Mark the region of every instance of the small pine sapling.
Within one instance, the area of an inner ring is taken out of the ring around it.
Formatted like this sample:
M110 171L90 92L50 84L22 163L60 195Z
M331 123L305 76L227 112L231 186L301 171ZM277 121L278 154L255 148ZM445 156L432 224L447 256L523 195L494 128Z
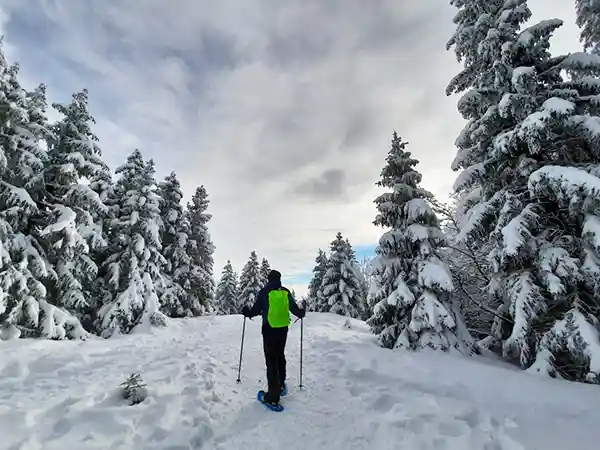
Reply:
M146 386L143 382L140 374L133 373L120 385L123 390L123 398L130 400L130 405L138 404L144 401L147 397L148 392Z

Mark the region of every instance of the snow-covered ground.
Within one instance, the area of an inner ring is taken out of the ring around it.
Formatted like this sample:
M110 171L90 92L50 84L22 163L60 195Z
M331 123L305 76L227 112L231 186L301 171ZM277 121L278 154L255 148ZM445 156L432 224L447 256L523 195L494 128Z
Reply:
M352 320L352 329L344 329L345 318L327 314L310 314L305 321L304 390L297 390L299 359L299 321L291 330L287 348L290 388L283 413L271 412L255 401L256 391L265 385L259 321L248 322L241 384L236 384L242 316L210 317L173 321L168 328L107 340L94 339L86 342L13 341L0 343L0 449L46 450L123 449L314 449L507 450L598 449L600 414L600 387L539 378L481 358L465 358L432 352L408 353L379 349L363 323ZM132 407L120 397L118 385L133 372L140 372L149 389L147 400Z

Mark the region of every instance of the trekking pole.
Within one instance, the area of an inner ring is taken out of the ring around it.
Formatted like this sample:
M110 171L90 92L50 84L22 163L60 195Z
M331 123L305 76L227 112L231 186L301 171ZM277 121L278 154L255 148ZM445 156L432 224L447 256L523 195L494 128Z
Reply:
M300 353L300 377L299 388L302 389L303 387L302 381L303 369L303 319L301 319L301 326Z
M241 369L242 359L244 340L245 333L246 317L244 317L242 335L241 344L240 355L238 373L237 383L239 384L241 381Z

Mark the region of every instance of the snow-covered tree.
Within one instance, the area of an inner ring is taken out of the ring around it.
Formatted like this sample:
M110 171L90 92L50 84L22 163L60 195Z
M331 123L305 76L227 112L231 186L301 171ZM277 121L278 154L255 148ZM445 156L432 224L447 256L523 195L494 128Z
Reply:
M364 302L363 293L364 295L363 287L361 283L361 275L353 257L353 250L347 239L344 239L341 232L338 232L335 239L330 243L330 253L327 264L327 268L323 278L321 289L324 303L318 306L320 312L328 312L351 317L356 318L360 317L363 311Z
M259 292L262 287L261 280L260 265L256 251L252 251L248 261L244 266L239 281L239 302L238 306L239 310L245 305L249 306L253 305Z
M464 68L452 79L447 88L447 94L459 93L478 85L489 83L489 71L493 52L500 52L500 48L495 49L488 46L479 45L483 42L490 42L494 39L501 43L503 34L506 30L510 33L515 29L511 25L516 21L520 21L522 16L528 18L532 15L526 5L526 0L514 0L510 2L514 7L511 13L504 16L506 28L501 30L493 29L494 17L506 2L502 0L450 0L450 4L458 9L453 21L456 25L456 30L447 43L447 49L453 48L459 62L464 63ZM487 35L491 29L495 30L492 35Z
M581 41L583 42L585 50L589 49L596 54L600 54L600 3L596 0L575 0L577 16L576 17L576 22L579 27L581 27Z
M534 226L521 222L518 227L515 246L519 250L526 246L522 241L526 236L536 242L540 249L538 255L527 274L530 291L519 291L520 298L510 305L515 318L515 325L512 333L505 345L521 346L522 352L526 350L527 334L532 333L538 346L530 348L536 358L529 370L573 380L600 384L600 299L600 178L579 168L547 165L533 173L529 179L529 192L536 200L537 220ZM600 162L600 147L596 143L595 150Z
M155 170L153 160L145 162L140 151L136 150L127 158L127 162L116 170L116 174L120 176L115 187L114 194L117 200L118 210L116 218L110 226L113 236L110 244L111 256L104 262L103 273L103 282L104 297L98 314L97 327L103 337L107 337L121 333L128 333L135 327L143 324L166 325L166 317L161 313L157 290L162 284L162 270L166 265L166 259L161 255L162 245L160 239L161 220L160 215L160 198L156 191Z
M453 168L463 169L454 186L465 200L459 240L476 247L488 242L492 244L489 259L492 266L491 294L502 302L497 316L509 316L513 323L498 320L494 326L495 337L501 343L505 357L519 363L525 368L571 379L598 382L600 363L596 363L599 319L597 302L594 297L600 272L593 243L596 235L593 229L595 197L589 187L595 184L599 159L597 124L597 104L590 96L600 85L590 74L600 73L598 57L584 53L554 57L549 52L551 34L563 24L560 20L548 20L536 23L521 31L521 25L531 16L524 0L515 0L503 4L487 21L488 33L479 44L480 53L487 57L479 80L460 102L460 112L470 121L456 143L459 149ZM567 82L560 76L563 69L572 75ZM581 172L594 178L582 178ZM575 374L569 367L579 367Z
M239 296L237 275L234 271L230 261L227 262L223 269L221 277L216 288L215 307L217 314L226 315L238 314L240 309L238 306L239 300Z
M368 323L383 347L392 348L402 347L411 349L430 348L438 350L464 349L464 341L456 334L464 332L457 325L456 313L448 302L449 294L454 288L448 267L438 256L439 248L446 243L437 218L428 202L433 195L419 186L422 176L415 168L418 163L405 148L407 144L394 132L390 150L377 185L392 190L382 194L374 200L378 211L374 224L388 229L380 239L372 265L373 279L370 302L374 312Z
M452 165L453 170L465 169L465 173L477 174L477 169L486 157L490 140L503 131L504 120L499 120L497 112L503 95L500 85L505 84L509 75L495 63L505 55L504 43L515 41L520 24L531 18L531 12L527 6L527 0L513 0L509 2L502 0L483 1L477 0L450 0L459 10L455 18L458 29L448 43L448 48L454 46L454 50L459 60L464 62L465 68L448 84L447 95L465 92L458 102L458 110L468 122L456 141L456 145L459 149ZM476 197L480 192L475 191L471 194ZM532 29L534 37L539 32ZM466 199L468 203L474 200Z
M87 319L91 311L91 292L99 270L92 255L106 247L101 221L109 210L89 181L111 182L110 169L103 161L97 138L90 128L95 122L88 109L88 96L85 90L73 95L71 103L52 105L63 117L52 126L52 136L48 141L48 157L44 173L45 193L43 200L45 210L44 227L40 232L49 260L54 267L49 282L50 294L58 305L78 315L80 319Z
M301 296L299 300L298 299L296 300L299 306L304 309L308 311L311 310L312 307L309 302L311 302L310 301L306 292L305 294Z
M372 281L372 259L364 256L362 260L357 262L358 267L361 278L362 291L363 291L362 297L364 298L363 311L361 317L363 320L367 320L373 315L373 311L369 302L368 298Z
M41 85L33 92L27 92L21 87L18 78L19 65L8 66L4 56L0 39L0 242L2 250L0 257L0 339L33 336L55 339L74 338L84 339L88 335L77 318L64 309L56 305L48 294L44 284L52 270L35 233L38 227L43 226L43 213L38 202L43 196L44 189L43 176L46 154L43 142L51 137L46 118L46 107L45 86Z
M211 312L215 292L214 267L214 256L215 247L211 239L208 229L208 224L212 216L207 211L209 204L208 194L204 186L200 186L196 190L190 202L187 206L187 220L189 224L189 235L187 251L191 259L187 282L184 286L189 295L192 299L187 302L191 304L200 304L200 309L194 314L203 314Z
M315 265L312 271L313 277L309 283L307 297L306 297L308 309L314 311L322 311L325 307L326 301L322 292L323 279L327 269L328 258L325 252L321 249L319 249L318 254L315 260Z
M160 296L162 311L169 317L187 317L197 315L201 309L199 301L184 288L188 283L191 259L188 253L189 225L187 216L184 212L182 202L183 194L180 187L180 183L175 173L171 173L163 182L159 183L160 209L161 221L163 225L161 229L161 241L163 249L162 253L166 260L166 265L164 269L165 279L165 284Z
M268 279L268 275L271 270L270 262L266 259L268 258L263 258L261 262L260 271L261 281L261 285L265 285L267 283Z

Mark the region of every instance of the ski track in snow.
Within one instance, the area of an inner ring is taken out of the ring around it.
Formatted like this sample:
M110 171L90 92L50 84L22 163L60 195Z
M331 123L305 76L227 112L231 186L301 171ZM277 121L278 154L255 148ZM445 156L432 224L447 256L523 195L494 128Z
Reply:
M352 320L352 330L344 329L345 318L326 314L310 314L305 321L304 389L298 389L299 322L291 328L287 346L289 395L282 400L287 410L280 414L268 410L255 400L256 391L266 385L259 320L247 322L241 384L236 384L242 316L210 317L173 321L168 328L109 340L93 339L87 342L13 341L0 344L0 450L100 449L201 449L205 450L252 449L299 449L524 450L576 448L580 450L597 449L600 391L597 387L533 377L498 363L431 352L393 352L379 348L362 322ZM133 407L121 398L119 386L132 372L139 372L148 389L148 399Z

